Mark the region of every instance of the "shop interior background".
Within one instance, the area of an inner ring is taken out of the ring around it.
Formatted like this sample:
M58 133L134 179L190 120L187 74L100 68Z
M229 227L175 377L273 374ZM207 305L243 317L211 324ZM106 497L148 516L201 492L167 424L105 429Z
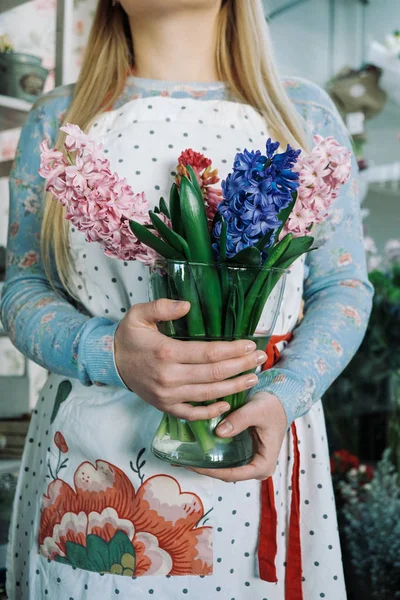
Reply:
M369 266L377 289L373 314L366 339L350 366L326 396L325 401L346 573L350 599L392 600L400 595L400 525L391 515L400 515L400 488L398 478L400 459L400 98L400 3L396 0L269 0L264 3L281 72L306 78L327 89L338 104L354 142L360 167L360 187ZM0 0L0 288L4 280L8 211L8 177L22 125L35 98L41 92L40 77L44 80L44 91L49 91L56 85L73 83L77 78L95 7L95 0ZM5 578L4 566L7 532L13 489L30 412L34 407L47 372L29 361L12 346L0 324L0 580ZM3 58L12 51L41 58L40 67L20 90L6 81ZM391 458L378 464L388 448ZM392 472L389 459L397 470Z

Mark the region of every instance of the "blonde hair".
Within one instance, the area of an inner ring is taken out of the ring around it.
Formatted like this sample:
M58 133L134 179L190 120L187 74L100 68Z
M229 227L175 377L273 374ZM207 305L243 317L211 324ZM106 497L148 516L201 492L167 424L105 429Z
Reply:
M305 135L296 110L288 98L274 62L272 46L262 7L261 0L224 0L219 15L216 60L219 79L226 82L234 97L252 106L264 116L270 134L280 141L299 147L306 147ZM112 107L124 88L127 74L134 64L134 53L128 18L121 5L113 6L111 0L99 0L87 46L80 75L76 85L72 102L63 122L78 124L83 130L87 130L97 114ZM48 278L52 284L55 278L51 267L53 260L60 280L66 290L73 294L72 287L69 282L72 266L69 249L69 223L64 217L64 207L47 195L42 227L41 240L42 257ZM61 149L64 139L64 135L60 134L56 146Z

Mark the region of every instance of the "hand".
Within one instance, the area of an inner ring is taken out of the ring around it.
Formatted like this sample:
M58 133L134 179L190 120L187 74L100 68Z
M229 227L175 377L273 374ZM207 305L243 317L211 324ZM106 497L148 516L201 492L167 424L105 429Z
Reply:
M285 411L279 399L272 394L265 392L256 392L246 405L233 412L222 421L216 429L216 433L221 437L233 437L251 426L255 447L255 453L251 462L244 466L234 468L218 469L211 469L189 468L198 473L222 480L226 482L242 481L251 479L264 480L274 474L282 443L287 430L287 420Z
M181 341L168 337L159 332L156 325L157 322L177 319L183 316L189 311L190 303L160 299L152 302L136 304L128 312L117 328L115 335L115 359L118 372L127 386L144 400L162 411L189 421L209 419L219 416L230 408L226 402L220 401L204 406L191 406L192 402L208 402L253 387L258 381L256 374L233 376L254 369L266 361L266 353L255 349L257 345L250 340L241 340L229 342Z

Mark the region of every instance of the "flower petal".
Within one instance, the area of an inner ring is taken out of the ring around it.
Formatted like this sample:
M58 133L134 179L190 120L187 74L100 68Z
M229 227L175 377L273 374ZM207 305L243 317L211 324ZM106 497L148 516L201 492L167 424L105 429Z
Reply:
M50 483L47 490L47 494L43 495L43 501L38 540L39 545L42 545L46 537L53 537L53 531L55 524L60 523L64 514L69 511L74 503L75 493L73 489L66 483L60 479L56 479Z
M74 542L81 545L86 546L87 525L88 521L86 515L83 511L78 514L70 512L65 513L62 518L60 524L56 524L54 527L52 536L54 541L64 554L66 553L66 542L69 541Z
M88 513L94 510L100 512L109 507L115 509L120 519L125 519L132 521L134 510L133 508L135 495L135 491L132 484L124 472L106 461L96 460L96 466L88 462L82 463L77 469L74 476L74 480L76 491L76 510L84 510Z
M200 529L194 528L204 514L203 504L198 496L194 493L182 492L179 483L172 477L165 475L157 475L150 478L138 489L136 499L136 513L134 519L136 531L146 531L157 537L160 546L172 557L173 565L171 573L175 575L196 574L207 574L210 570L209 560L212 563L212 559L199 545ZM211 534L211 530L204 535Z
M88 522L87 533L97 535L106 541L110 541L118 530L124 531L126 533L130 540L133 540L135 529L131 521L120 518L115 509L111 508L106 508L100 513L93 511L88 514Z
M135 575L166 575L170 573L173 563L171 556L159 546L159 541L153 534L142 532L135 535L134 545L136 553L136 568Z
M152 512L151 524L145 528L146 531L152 531L159 539L159 534L165 529L165 525L170 529L171 524L177 529L182 528L186 530L191 529L197 523L204 513L203 505L199 497L193 493L182 492L179 483L175 478L165 475L157 475L147 479L137 492L137 511L134 521L137 529L142 531L144 528L140 524L144 518L147 525L149 522L149 512Z
M48 559L53 560L57 556L65 556L65 553L61 549L56 543L52 537L46 537L43 542L39 548L39 553Z

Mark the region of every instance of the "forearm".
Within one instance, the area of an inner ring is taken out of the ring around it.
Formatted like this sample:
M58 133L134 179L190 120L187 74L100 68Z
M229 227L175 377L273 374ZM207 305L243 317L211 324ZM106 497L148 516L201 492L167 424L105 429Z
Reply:
M124 386L117 372L114 361L113 341L116 324L107 319L90 317L79 311L64 292L55 272L54 277L57 290L53 289L47 279L42 259L40 242L44 201L44 185L38 171L40 165L39 146L46 136L54 145L63 113L69 105L71 89L62 88L40 99L30 113L22 132L14 166L10 176L10 208L6 279L1 300L1 317L5 328L16 347L30 359L52 372L79 379L84 385L99 383Z
M83 314L51 288L48 282L41 276L17 276L7 281L3 289L1 305L1 317L5 328L16 347L30 359L52 372L79 379L85 386L95 383L124 386L115 367L113 345L114 335L117 325L108 319L100 318L91 318Z
M309 298L306 305L304 318L294 332L293 340L287 345L277 366L259 374L259 383L249 392L249 397L258 391L267 391L278 397L284 407L289 425L297 418L307 413L316 401L320 399L335 379L339 376L356 352L364 336L371 308L372 288L368 282L352 279L343 279L338 281L327 282L327 286Z

